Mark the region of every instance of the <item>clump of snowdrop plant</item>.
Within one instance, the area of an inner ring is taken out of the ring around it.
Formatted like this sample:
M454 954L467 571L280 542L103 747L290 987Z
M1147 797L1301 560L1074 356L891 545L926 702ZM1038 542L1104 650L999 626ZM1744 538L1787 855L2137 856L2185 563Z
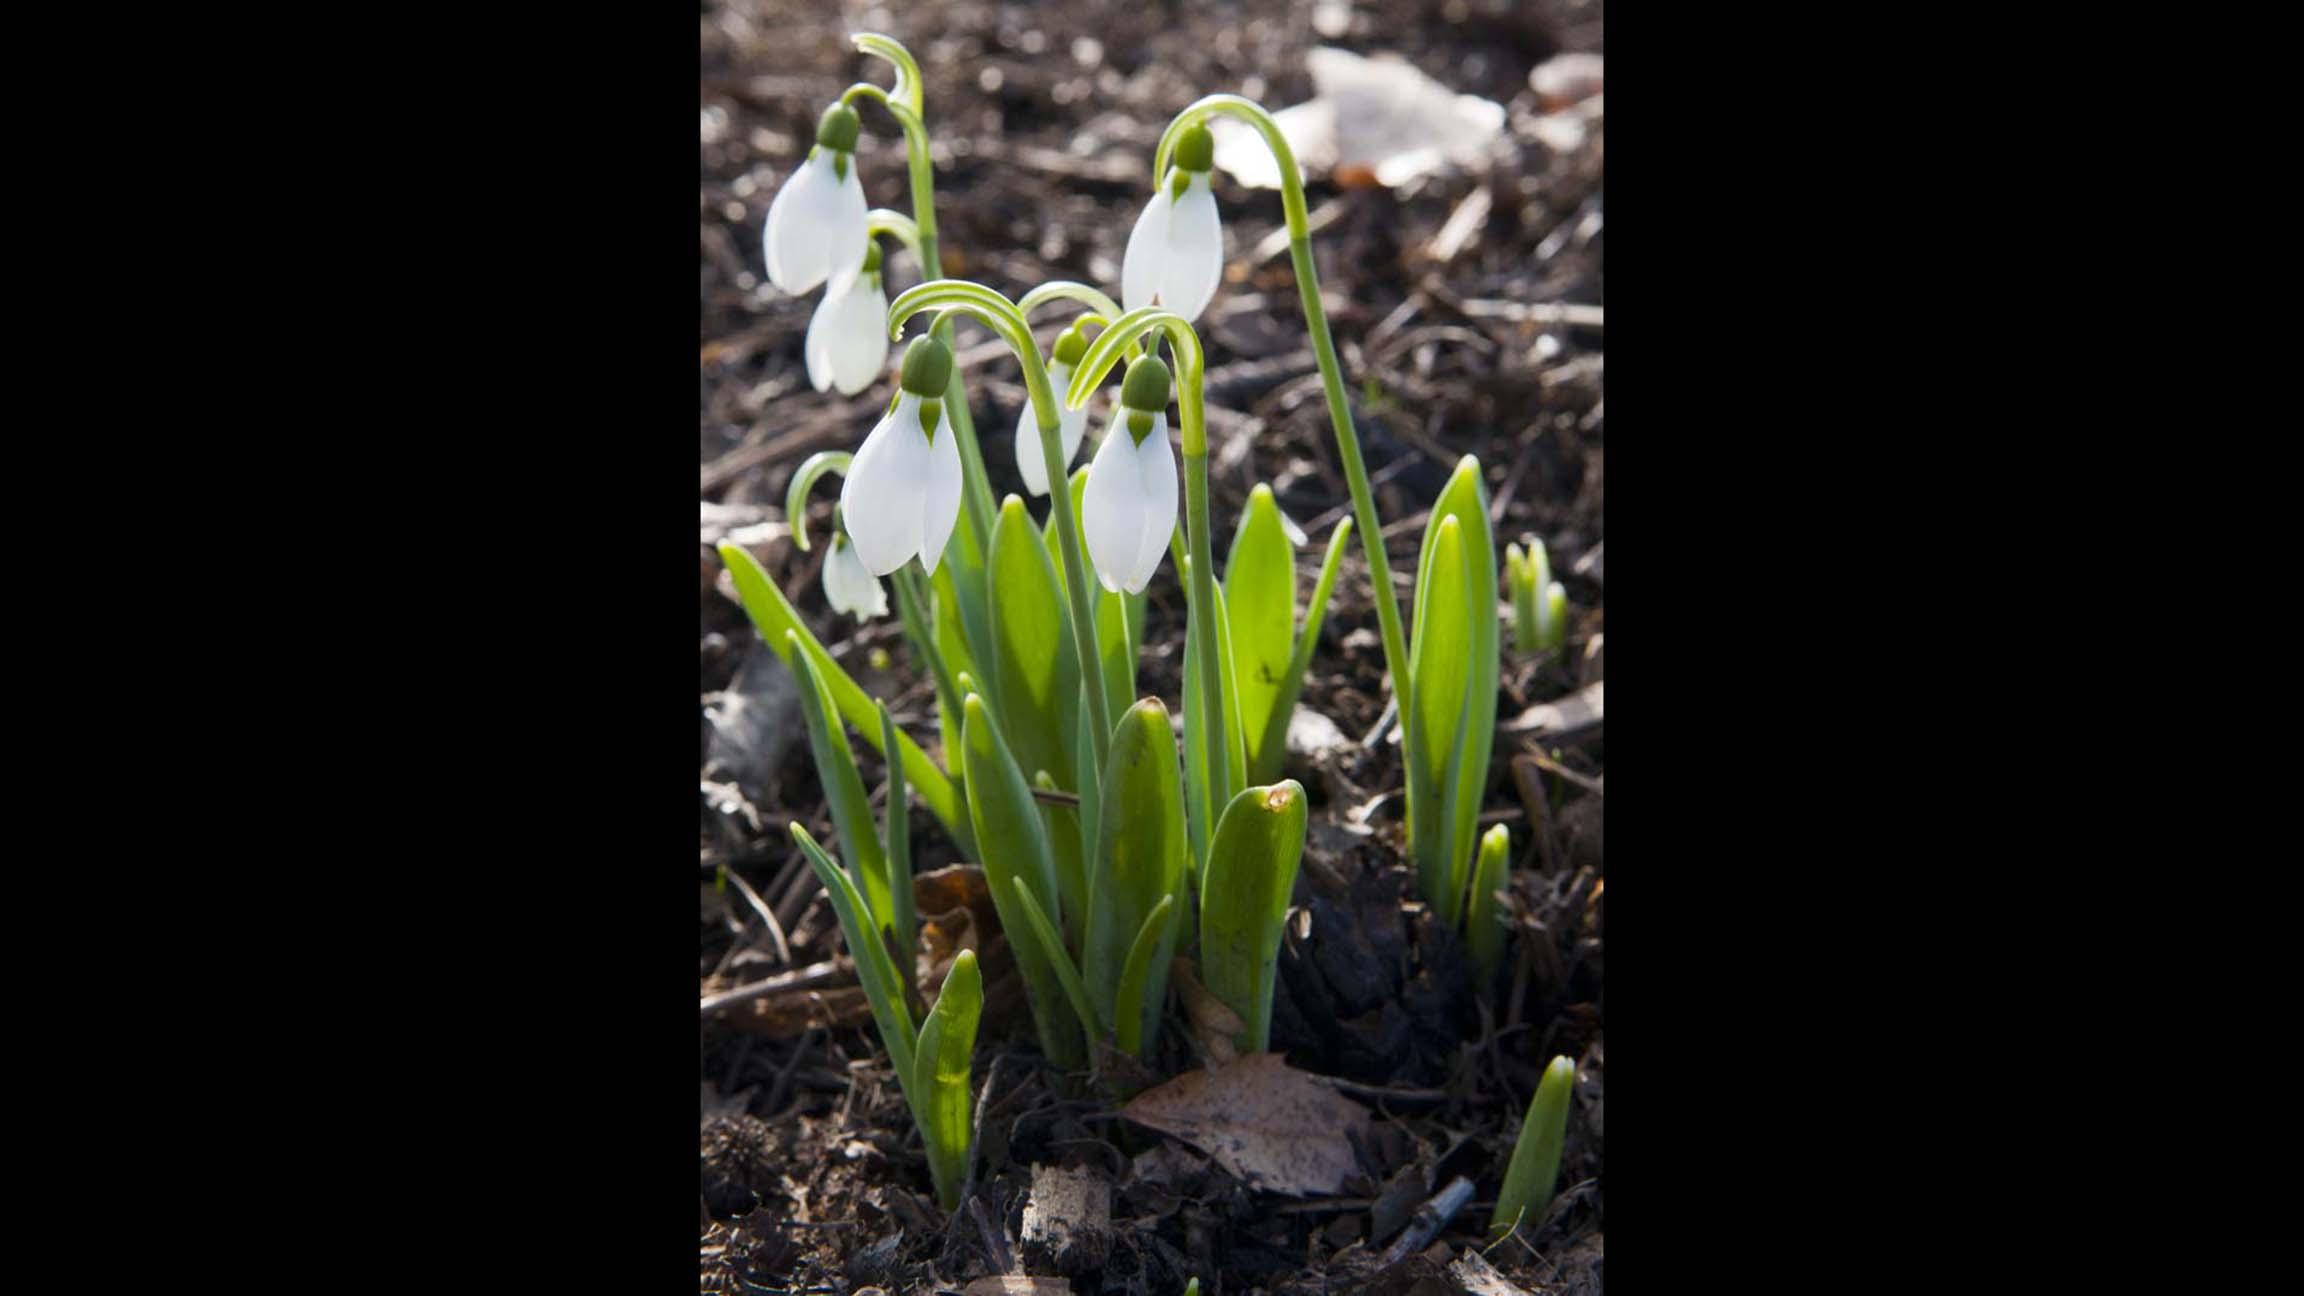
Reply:
M1241 1019L1238 1048L1266 1049L1281 931L1305 836L1304 789L1280 775L1286 727L1352 530L1366 553L1408 765L1410 841L1429 900L1453 923L1464 915L1497 694L1496 570L1479 464L1467 457L1433 511L1415 584L1416 656L1412 662L1310 250L1301 178L1286 139L1261 106L1229 94L1200 99L1168 125L1154 160L1153 192L1127 243L1119 302L1086 283L1046 282L1016 298L941 274L919 69L898 43L867 33L854 43L897 67L892 90L860 82L825 112L814 151L772 205L766 233L771 280L799 292L855 266L821 307L823 372L847 394L867 348L856 338L879 262L869 231L895 233L918 258L928 280L896 296L879 324L891 339L924 313L930 329L906 348L895 393L850 460L816 455L795 476L788 504L799 544L807 483L837 467L845 476L825 591L836 610L871 605L855 575L891 580L912 656L935 681L943 760L932 759L830 655L748 551L721 545L742 602L768 643L806 681L812 747L843 789L831 797L855 884L805 842L827 887L854 886L841 922L849 943L910 955L907 866L874 845L855 775L838 769L851 728L886 759L891 781L928 809L965 856L979 863L1020 972L1043 1052L1064 1069L1100 1069L1101 1047L1148 1059L1159 1032L1173 957L1191 959L1203 984ZM1299 603L1291 532L1267 487L1253 493L1218 583L1209 492L1204 353L1193 326L1224 278L1208 119L1223 114L1249 122L1275 153L1298 288L1354 510L1333 532L1311 599ZM1013 440L1019 476L1046 510L1037 526L1021 496L994 503L950 336L963 317L992 330L1019 362L1028 399ZM1164 701L1135 694L1146 594L1173 548L1187 613L1181 745ZM879 102L905 131L913 213L867 212L854 182L854 103ZM1090 400L1117 372L1121 379L1111 418L1088 466L1074 473ZM1045 356L1028 317L1059 302L1074 311ZM1492 840L1479 879L1500 886L1503 847ZM857 953L884 982L909 963ZM874 1008L904 988L881 985ZM883 1038L905 1034L888 1013Z

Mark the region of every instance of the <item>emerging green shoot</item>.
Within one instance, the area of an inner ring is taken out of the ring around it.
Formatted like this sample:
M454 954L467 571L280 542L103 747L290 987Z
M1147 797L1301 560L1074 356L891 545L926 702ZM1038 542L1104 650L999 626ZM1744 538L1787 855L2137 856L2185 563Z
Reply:
M1233 799L1218 827L1201 893L1200 974L1208 990L1237 1014L1246 1026L1235 1042L1244 1053L1268 1050L1273 989L1283 927L1305 840L1307 816L1303 787L1291 779L1273 786L1248 787Z
M1482 837L1466 912L1465 933L1467 944L1484 987L1493 985L1502 960L1504 917L1496 895L1507 886L1511 835L1506 824L1496 824Z
M1491 1221L1491 1238L1498 1240L1522 1225L1533 1227L1542 1220L1554 1196L1575 1075L1575 1064L1566 1056L1557 1056L1548 1064L1530 1104L1516 1142Z
M1488 516L1488 497L1477 458L1464 456L1435 505L1420 554L1412 625L1410 706L1403 715L1407 753L1407 816L1410 841L1424 895L1444 924L1461 923L1475 844L1479 807L1486 790L1493 739L1500 664L1496 558Z

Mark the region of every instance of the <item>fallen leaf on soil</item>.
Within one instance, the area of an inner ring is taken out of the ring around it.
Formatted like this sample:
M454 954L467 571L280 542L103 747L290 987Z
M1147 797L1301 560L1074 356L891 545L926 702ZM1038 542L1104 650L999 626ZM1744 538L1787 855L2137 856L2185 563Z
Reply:
M1291 1195L1335 1194L1359 1168L1352 1137L1366 1129L1367 1112L1308 1073L1289 1067L1279 1054L1257 1053L1207 1070L1188 1072L1135 1098L1121 1110L1126 1118L1194 1144L1251 1187Z

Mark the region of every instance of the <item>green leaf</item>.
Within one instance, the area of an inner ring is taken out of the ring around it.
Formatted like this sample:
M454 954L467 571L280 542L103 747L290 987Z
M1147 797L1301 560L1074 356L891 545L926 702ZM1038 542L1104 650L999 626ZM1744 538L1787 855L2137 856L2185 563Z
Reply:
M964 675L972 676L978 673L974 658L970 655L960 617L959 602L952 579L952 567L941 564L929 583L934 596L933 632L939 654L955 680ZM948 703L940 691L938 699L939 732L942 738L945 762L950 767L954 784L964 786L964 766L959 756L961 748L961 717L958 709L960 700L967 690L958 686Z
M1222 744L1224 766L1212 769L1201 716L1199 654L1191 649L1191 620L1200 614L1198 608L1188 608L1184 656L1183 683L1186 706L1183 721L1187 784L1197 777L1205 791L1194 789L1190 795L1191 821L1190 842L1198 872L1204 871L1208 838L1221 807L1230 800L1231 790L1244 784L1246 777L1245 751L1237 725L1229 725ZM1223 714L1237 715L1237 690L1224 587L1211 583L1219 668L1223 678ZM1189 599L1193 586L1187 574L1184 584Z
M1239 709L1227 708L1227 715L1235 717L1245 741L1247 770L1278 767L1280 753L1264 752L1270 719L1285 690L1294 647L1296 600L1295 548L1288 537L1270 487L1260 482L1252 490L1228 556L1223 585L1235 655L1234 667Z
M971 1061L982 1010L982 981L974 951L960 951L919 1034L914 1065L917 1070L910 1089L916 1121L920 1126L939 1205L948 1211L957 1207L971 1157L970 1083Z
M1163 898L1148 916L1131 945L1117 985L1114 1005L1117 1048L1139 1059L1156 1033L1159 1015L1164 1003L1176 926L1172 920L1181 910L1175 894Z
M1104 780L1099 835L1093 861L1086 942L1083 948L1083 977L1103 1017L1119 1026L1119 986L1130 950L1153 910L1183 888L1186 860L1182 791L1174 736L1164 705L1149 697L1129 709L1113 734ZM1165 994L1165 960L1155 970L1159 990Z
M979 695L971 693L964 701L963 740L970 812L978 842L989 844L982 860L991 894L1021 971L1044 1053L1060 1067L1076 1068L1084 1064L1083 1042L1070 1019L1056 1007L1063 991L1048 954L1029 934L1029 920L1014 902L1011 887L1019 882L1029 888L1043 911L1060 910L1053 862L1043 823L1026 782Z
M1507 886L1510 848L1509 826L1497 823L1482 838L1466 912L1465 927L1467 946L1480 973L1483 990L1493 986L1501 962L1505 923L1496 895Z
M1248 778L1257 785L1277 782L1285 763L1288 724L1296 706L1336 580L1352 525L1351 517L1340 519L1331 535L1323 564L1305 615L1279 695L1249 763Z
M896 951L900 968L909 974L912 953L916 948L918 926L913 889L913 866L909 840L909 797L901 761L887 762L889 780L886 798L885 856L893 895L896 926ZM883 751L897 744L896 730L885 704L877 705L883 733Z
M830 899L880 1033L909 1100L916 1032L888 954L865 917L864 900L847 876L826 855L800 823L790 823L790 831Z
M1517 545L1508 545L1505 552L1506 582L1513 610L1515 650L1523 653L1536 651L1542 646L1537 607L1537 589L1533 582L1533 571L1526 557Z
M1495 731L1501 655L1497 565L1486 489L1478 458L1468 455L1462 458L1435 506L1435 519L1444 515L1459 521L1462 531L1468 671L1453 758L1444 790L1447 819L1451 826L1446 850L1452 879L1467 882L1477 845L1479 811L1486 791ZM1462 897L1458 895L1441 915L1453 924L1461 913Z
M738 546L723 543L718 550L737 588L740 600L760 636L797 676L796 655L786 638L786 631L797 631L801 649L822 673L838 713L876 745L882 741L872 699L833 661L751 554ZM976 858L976 848L969 817L953 784L901 730L896 737L908 780L965 856Z
M1066 999L1073 1009L1084 1033L1093 1036L1109 1029L1109 1023L1100 1020L1079 973L1063 946L1062 939L1021 880L1011 879L1009 888L1020 912L1024 915L1029 933L1047 958Z
M1575 1064L1566 1056L1556 1056L1548 1065L1533 1096L1515 1144L1491 1222L1491 1237L1498 1241L1521 1224L1534 1225L1542 1220L1554 1194L1575 1075Z
M1207 989L1237 1014L1247 1026L1236 1041L1244 1053L1268 1050L1273 988L1283 926L1305 839L1307 816L1303 787L1292 779L1272 786L1248 787L1231 801L1218 827L1201 896L1200 971Z
M1454 928L1459 918L1462 893L1460 865L1451 858L1452 823L1446 798L1461 734L1471 644L1466 607L1467 593L1461 523L1448 515L1428 539L1419 568L1410 669L1413 715L1406 730L1407 829L1423 895L1444 924Z
M1061 790L1077 791L1076 738L1081 691L1078 662L1055 568L1019 497L1010 494L1004 502L995 525L990 564L997 720L1021 771L1029 777L1046 772ZM1066 930L1078 940L1085 904L1081 841L1076 831L1052 835L1049 841Z
M800 666L800 698L808 737L820 783L828 802L844 856L854 874L876 933L894 933L898 928L886 861L862 779L849 748L846 733L832 709L822 675L811 658L798 650L797 632L788 632L787 639Z

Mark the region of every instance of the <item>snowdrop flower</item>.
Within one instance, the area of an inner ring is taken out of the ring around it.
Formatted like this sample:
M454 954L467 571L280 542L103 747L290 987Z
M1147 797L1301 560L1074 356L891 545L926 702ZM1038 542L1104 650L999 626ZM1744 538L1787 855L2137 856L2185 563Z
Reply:
M788 179L771 204L764 232L766 264L770 280L787 294L803 294L830 280L835 294L843 293L866 259L867 208L853 158L860 126L855 112L837 101L822 114L815 145L804 164Z
M1171 388L1168 366L1148 354L1131 362L1123 384L1120 404L1091 466L1082 504L1081 521L1089 557L1105 590L1142 593L1164 556L1177 519L1178 480L1165 412Z
M823 566L822 581L828 603L837 612L847 613L859 620L887 616L886 593L879 580L868 570L844 531L835 528L830 549Z
M962 473L954 436L942 417L942 398L948 386L953 362L949 348L925 335L912 343L902 364L897 397L886 416L870 432L848 468L840 498L846 528L865 569L874 576L886 576L917 555L926 571L933 574L957 520L962 488Z
M1196 320L1216 290L1223 268L1223 246L1217 209L1209 184L1214 152L1212 136L1205 124L1195 124L1181 134L1166 185L1148 202L1129 239L1123 262L1123 305L1128 309L1157 304L1189 321Z
M828 288L809 324L804 348L808 374L813 387L820 392L836 384L843 395L853 396L867 388L885 367L889 346L885 317L889 305L883 286L881 251L877 239L868 239L860 272L843 287L836 285Z
M1042 496L1049 494L1046 465L1035 412L1028 401L1019 416L1015 437L1016 463L1031 495ZM1059 337L1047 373L1050 384L1059 399L1068 386L1074 367L1086 350L1086 342L1076 325ZM1078 410L1066 410L1061 413L1059 444L1062 463L1068 468L1083 439L1088 412L1085 406Z

